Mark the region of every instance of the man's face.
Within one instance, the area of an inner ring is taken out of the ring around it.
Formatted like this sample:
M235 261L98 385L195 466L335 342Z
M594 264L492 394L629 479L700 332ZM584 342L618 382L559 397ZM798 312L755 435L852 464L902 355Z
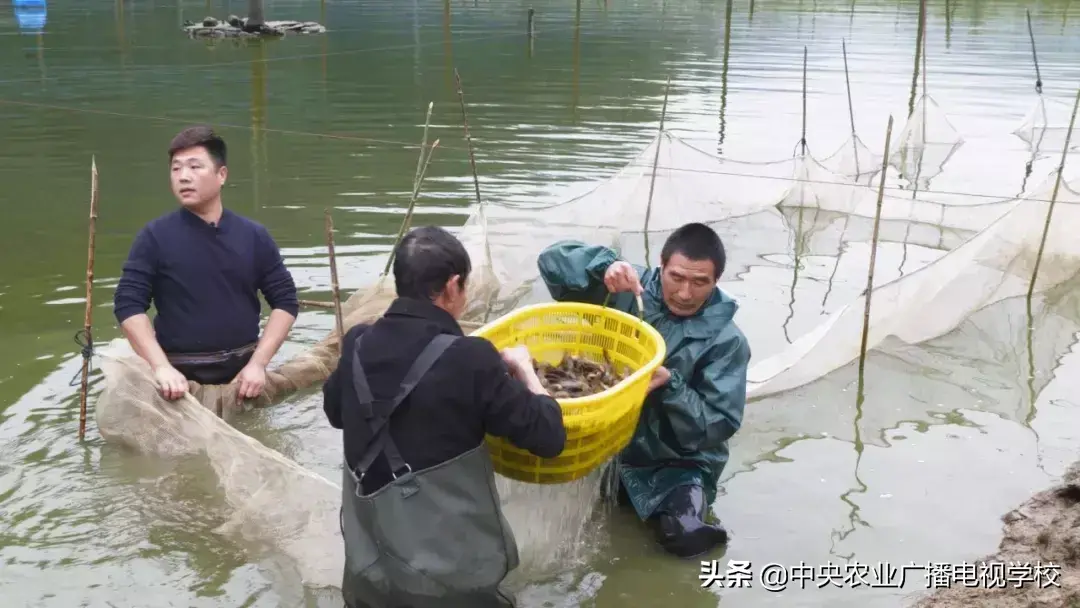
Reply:
M198 146L177 151L173 157L170 168L172 191L181 205L190 208L197 208L218 198L227 176L227 167L216 167L211 156L204 147Z
M692 260L679 253L674 253L661 270L661 281L664 302L675 316L690 316L697 312L711 295L717 280L714 265L711 260Z

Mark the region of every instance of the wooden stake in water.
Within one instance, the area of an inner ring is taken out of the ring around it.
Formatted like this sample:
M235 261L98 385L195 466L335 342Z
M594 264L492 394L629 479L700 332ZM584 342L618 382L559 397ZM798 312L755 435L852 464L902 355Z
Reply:
M802 155L806 155L807 151L806 130L807 132L807 60L808 54L807 47L804 46L804 55L802 81L802 125L800 142Z
M331 284L336 324L336 329L340 345L344 335L340 293L336 261L333 232L334 232L332 217L329 209L325 209L325 227L328 251L331 279Z
M484 218L484 206L481 197L473 145L468 124L467 109L460 76L456 67L454 73L458 95L460 100L463 122L464 133L468 148L469 158L474 181L475 193L478 208L477 212ZM484 224L484 242L485 254L489 267L494 263L490 248L490 240L486 233L486 218ZM489 299L486 306L484 319L485 323L490 315L492 303ZM491 297L495 298L494 290Z
M534 36L534 18L535 12L533 8L529 6L528 10L528 14L527 35L529 47L529 56L532 57Z
M649 250L649 225L651 213L651 208L654 192L660 152L663 136L666 117L666 110L670 87L670 74L666 82L663 102L659 125L657 140L657 146L653 163L643 229L645 249L645 260L647 268L651 268L651 256Z
M845 80L849 110L850 123L851 127L852 141L856 174L856 180L861 173L859 166L858 151L856 135L856 131L851 91L847 57L846 50L846 41L842 39L842 45L845 74Z
M395 241L381 276L386 276L390 271L396 252L397 245L400 243L411 224L411 220L422 184L434 150L439 144L438 138L432 145L430 150L426 150L428 133L433 106L433 102L429 102L426 117L419 158L409 205Z
M469 158L474 181L476 201L478 205L482 204L479 184L475 161L473 145L469 129L466 106L460 76L456 67L454 73L457 90L461 106L463 121L463 125L465 137L468 147Z
M888 121L883 158L883 165L880 174L879 189L874 219L871 243L871 248L865 295L865 303L858 369L858 396L862 396L864 383L864 369L867 349L873 287L873 281L879 235L880 223L885 186L885 179L888 162L893 122L893 118L891 114Z
M83 337L85 341L82 352L83 360L81 372L80 405L78 437L81 441L85 434L87 411L88 375L93 346L92 327L93 290L96 235L96 225L98 210L99 197L98 174L96 166L96 158L92 156L91 171L91 196L89 218L85 302Z
M1035 87L1038 94L1042 93L1042 83L1040 71L1037 58L1036 45L1034 38L1030 10L1026 10L1027 18L1027 24L1032 50L1034 65L1036 73L1036 83Z
M1026 341L1029 370L1029 376L1027 380L1029 395L1029 411L1025 422L1030 425L1036 415L1035 404L1037 396L1035 389L1035 366L1033 346L1034 338L1034 322L1032 301L1036 283L1049 232L1052 222L1053 213L1064 172L1065 164L1071 143L1071 137L1080 104L1080 90L1078 90L1063 148L1061 160L1049 204L1042 234L1037 252L1032 275L1026 295L1026 310L1027 322Z

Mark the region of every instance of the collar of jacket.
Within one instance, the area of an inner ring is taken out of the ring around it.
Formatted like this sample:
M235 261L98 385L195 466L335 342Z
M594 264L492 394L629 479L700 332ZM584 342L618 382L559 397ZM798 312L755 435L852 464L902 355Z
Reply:
M643 284L645 311L657 311L663 317L681 324L684 333L688 338L702 339L714 336L718 328L726 325L732 321L738 308L737 302L718 287L714 288L712 295L695 314L688 316L677 316L670 311L663 300L660 268L653 267L645 273Z
M428 300L405 297L398 297L391 304L385 314L387 316L410 317L436 325L442 332L460 336L464 335L460 326L450 313Z

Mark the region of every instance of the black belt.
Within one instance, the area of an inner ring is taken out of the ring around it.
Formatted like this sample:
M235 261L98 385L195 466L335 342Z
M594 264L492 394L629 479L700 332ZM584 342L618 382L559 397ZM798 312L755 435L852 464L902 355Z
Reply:
M254 352L257 346L257 341L235 349L222 351L203 353L167 353L167 358L172 365L209 365L223 363L235 358L244 356Z

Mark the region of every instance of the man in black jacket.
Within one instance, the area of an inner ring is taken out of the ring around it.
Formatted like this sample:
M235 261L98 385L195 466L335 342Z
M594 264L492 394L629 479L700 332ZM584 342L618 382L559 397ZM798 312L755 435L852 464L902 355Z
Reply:
M503 607L515 605L498 586L519 563L515 539L502 513L484 435L497 435L540 457L555 457L564 449L565 435L560 406L542 387L524 346L499 353L487 339L465 337L457 321L465 310L470 258L459 240L441 228L424 227L407 234L397 248L393 270L398 297L380 320L369 326L356 326L345 335L338 367L324 385L324 409L331 425L343 430L345 462L342 519L346 558L343 593L349 608Z

